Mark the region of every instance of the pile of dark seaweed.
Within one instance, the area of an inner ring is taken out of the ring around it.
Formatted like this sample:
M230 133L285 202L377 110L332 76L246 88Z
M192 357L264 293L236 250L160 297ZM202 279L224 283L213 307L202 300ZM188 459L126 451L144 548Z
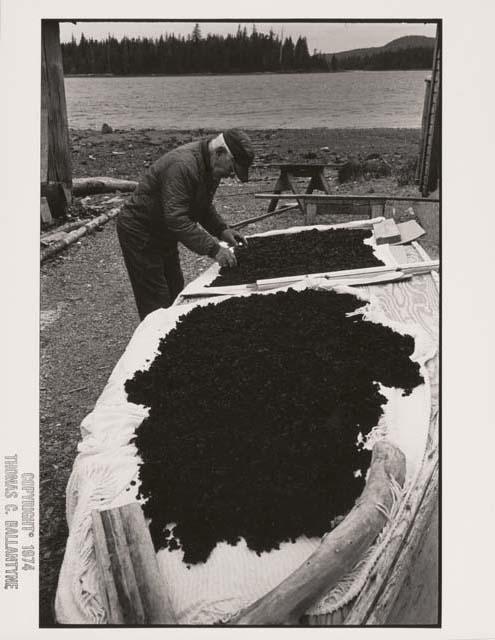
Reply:
M252 283L260 279L335 271L381 266L385 264L375 256L371 246L362 241L372 236L370 229L336 229L324 231L312 230L296 233L250 238L248 247L236 247L234 251L238 265L233 268L223 267L214 281L208 286L225 286Z
M384 326L364 321L361 314L345 316L363 305L354 295L318 290L291 291L229 299L219 304L193 308L160 343L159 352L148 371L138 371L125 385L129 401L150 407L149 415L137 429L134 441L143 462L140 468L140 496L147 499L144 506L155 548L184 549L184 563L204 563L219 540L234 544L244 537L249 548L259 553L277 548L281 543L303 536L323 536L333 519L348 512L364 487L364 477L370 461L370 452L356 446L359 431L365 436L376 425L386 399L379 391L378 383L403 389L405 396L422 381L418 365L410 360L415 341Z

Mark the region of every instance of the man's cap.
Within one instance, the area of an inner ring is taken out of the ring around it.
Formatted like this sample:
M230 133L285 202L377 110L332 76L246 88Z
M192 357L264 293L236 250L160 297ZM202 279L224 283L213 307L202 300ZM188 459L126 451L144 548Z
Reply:
M238 129L228 129L223 134L224 140L234 159L234 166L236 174L242 182L248 182L248 170L254 159L254 152L251 140L246 133Z

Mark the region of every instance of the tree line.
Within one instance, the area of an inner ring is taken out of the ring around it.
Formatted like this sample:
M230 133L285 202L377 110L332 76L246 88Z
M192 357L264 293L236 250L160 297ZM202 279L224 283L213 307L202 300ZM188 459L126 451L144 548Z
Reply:
M197 23L191 33L186 37L167 33L157 38L123 38L119 40L109 35L104 41L87 38L82 34L78 43L73 36L71 42L61 44L65 74L102 74L127 75L209 73L233 73L311 71L328 71L328 64L324 56L316 52L310 55L306 38L301 36L294 42L291 37L279 38L272 30L267 34L258 33L254 25L250 34L239 25L236 35L203 35Z
M423 46L415 47L385 50L362 55L351 55L347 56L331 55L326 56L331 71L358 70L399 70L422 69L431 69L433 61L433 47Z

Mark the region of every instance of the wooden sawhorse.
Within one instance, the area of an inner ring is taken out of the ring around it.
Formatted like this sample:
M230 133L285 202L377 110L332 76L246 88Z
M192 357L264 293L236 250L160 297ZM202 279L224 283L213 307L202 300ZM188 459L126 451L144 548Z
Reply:
M274 189L274 194L280 194L284 191L290 191L297 196L298 192L292 178L301 177L311 178L305 192L306 194L310 194L315 190L320 190L328 194L332 193L325 177L324 172L324 168L336 168L340 165L335 165L327 163L278 163L268 165L279 169L279 174ZM272 212L276 209L279 198L275 197L270 201L268 208L268 212ZM304 204L298 200L299 207L303 213L305 213Z

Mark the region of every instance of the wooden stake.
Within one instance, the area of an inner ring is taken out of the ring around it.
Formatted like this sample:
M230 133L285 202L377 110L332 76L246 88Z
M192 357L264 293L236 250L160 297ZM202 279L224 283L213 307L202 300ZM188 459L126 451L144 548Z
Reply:
M149 532L140 505L135 503L116 508L92 512L94 542L102 594L107 611L108 624L175 624L176 621L168 594L165 589Z
M50 225L53 224L53 221L48 203L46 197L41 197L40 208L41 222L46 225Z

